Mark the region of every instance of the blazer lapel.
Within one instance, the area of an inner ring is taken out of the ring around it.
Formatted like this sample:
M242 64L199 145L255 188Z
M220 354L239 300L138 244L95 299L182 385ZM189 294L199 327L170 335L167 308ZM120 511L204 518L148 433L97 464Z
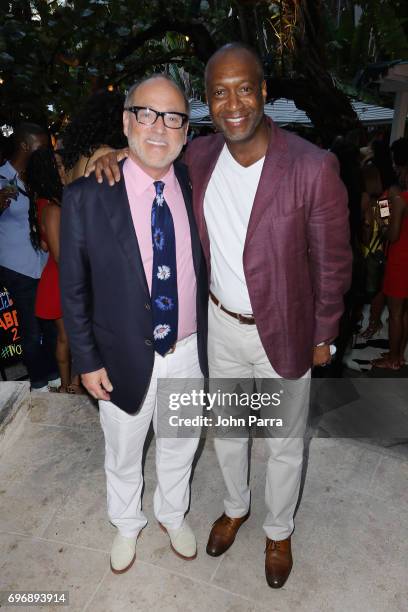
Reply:
M146 299L150 301L150 295L143 264L131 214L130 207L123 174L123 162L120 163L121 175L121 180L111 188L106 181L103 184L105 189L101 197L102 201L111 223L112 227L117 239L127 258L130 266L144 291L146 295Z
M175 173L181 189L187 213L190 229L191 242L193 261L195 271L197 279L198 279L200 271L201 249L200 241L192 208L191 187L187 172L187 168L182 164L175 162L174 167Z
M278 129L276 125L268 119L270 125L271 131L270 139L260 179L254 201L249 221L245 244L244 253L246 247L251 240L259 223L263 219L267 209L270 205L273 198L273 186L278 184L288 167L288 155L287 144L282 132Z

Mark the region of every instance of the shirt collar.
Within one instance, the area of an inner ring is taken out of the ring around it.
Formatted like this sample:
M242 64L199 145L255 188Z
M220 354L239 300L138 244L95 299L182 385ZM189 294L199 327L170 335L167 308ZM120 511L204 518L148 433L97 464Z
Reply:
M1 169L0 174L6 175L6 178L10 179L14 179L15 176L17 176L17 183L25 189L25 185L19 174L12 164L11 165L10 161L6 160L6 161L1 167L0 165Z
M154 188L153 183L156 181L150 176L132 159L129 156L125 162L127 170L129 170L133 180L134 191L136 196L140 196L144 192L149 189L150 189L154 195ZM168 171L160 180L164 183L167 189L176 189L176 178L174 170L174 165L172 164Z
M18 173L7 159L4 164L1 166L2 172L12 174L14 175Z

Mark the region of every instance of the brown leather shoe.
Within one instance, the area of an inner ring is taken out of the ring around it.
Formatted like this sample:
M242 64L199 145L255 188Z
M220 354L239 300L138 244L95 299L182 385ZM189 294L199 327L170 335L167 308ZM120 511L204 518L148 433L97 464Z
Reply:
M206 549L207 554L214 557L220 556L222 554L230 548L234 541L239 528L250 516L249 510L245 516L238 518L230 518L224 513L214 522L210 534Z
M285 583L291 571L293 563L291 551L291 537L283 540L277 541L266 538L265 574L268 585L273 588L281 588Z

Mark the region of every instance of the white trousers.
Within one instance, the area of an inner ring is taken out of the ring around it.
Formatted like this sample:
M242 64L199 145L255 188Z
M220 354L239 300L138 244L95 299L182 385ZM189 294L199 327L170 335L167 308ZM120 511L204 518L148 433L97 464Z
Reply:
M280 378L272 367L264 350L255 325L242 324L223 311L210 300L209 305L209 331L208 346L209 370L211 379L218 378ZM265 498L267 514L263 527L268 539L281 540L289 537L294 528L293 514L298 500L303 460L303 437L287 437L283 438L265 438L268 454L266 477ZM250 505L250 489L248 483L248 438L214 438L215 449L227 490L227 495L224 501L225 513L232 518L242 517L248 512ZM301 422L300 431L304 430L308 413L311 370L300 379L290 382L291 388L296 390L291 395L291 413Z
M197 338L195 334L177 343L175 352L164 357L156 353L151 381L143 405L137 414L133 415L128 414L109 401L99 401L100 419L105 438L105 468L107 484L107 504L110 521L117 527L122 535L129 538L136 537L148 521L142 511L141 496L143 484L142 462L143 446L153 417L153 428L157 435L157 387L158 379L175 378L189 378L202 379L197 350ZM156 437L156 461L157 485L154 495L154 514L158 521L168 528L177 529L182 525L189 502L191 466L200 438L177 438L177 428L171 438Z

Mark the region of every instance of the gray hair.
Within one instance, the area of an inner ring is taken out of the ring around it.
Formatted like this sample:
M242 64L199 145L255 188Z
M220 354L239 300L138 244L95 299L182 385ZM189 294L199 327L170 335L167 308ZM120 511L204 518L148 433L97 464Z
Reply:
M190 105L189 100L184 90L171 78L167 74L163 73L158 73L145 77L132 85L128 91L125 98L124 107L127 108L132 102L135 93L140 86L147 82L152 80L163 79L170 83L179 91L183 98L185 106L185 111L189 116L190 110Z

